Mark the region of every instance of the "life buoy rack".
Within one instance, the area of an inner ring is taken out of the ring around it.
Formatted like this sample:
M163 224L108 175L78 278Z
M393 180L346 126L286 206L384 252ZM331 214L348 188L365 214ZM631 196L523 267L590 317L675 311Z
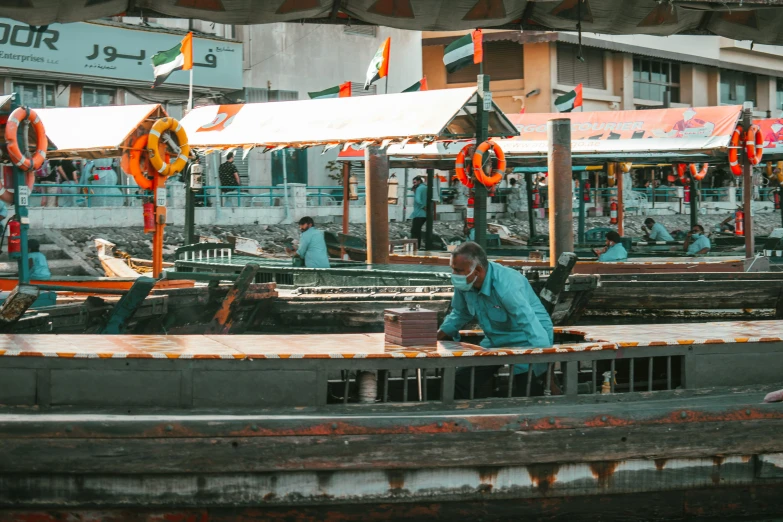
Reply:
M748 159L751 165L758 165L761 161L763 154L763 146L764 140L759 126L754 124L750 126L747 132L745 142L745 148Z
M176 119L170 117L166 117L156 121L150 130L146 146L150 163L154 170L159 174L166 177L175 175L184 169L188 161L190 150L188 143L188 139L184 129ZM179 154L173 162L169 163L165 156L161 155L159 151L159 145L161 136L165 131L170 131L176 136L180 150Z
M465 170L465 160L473 144L469 143L458 153L455 164L455 177L464 185L469 188L474 188L474 183L468 176Z
M739 163L739 152L741 145L743 130L742 126L737 126L734 131L731 138L728 154L728 158L731 172L736 176L742 176L742 168Z
M5 138L7 145L8 156L13 164L24 172L34 171L40 168L46 159L46 151L48 144L48 140L45 133L44 125L35 111L28 108L19 107L10 114L5 129ZM20 149L17 136L19 124L27 119L32 125L36 134L36 150L29 159Z
M506 166L505 154L498 143L491 141L485 141L477 147L472 159L473 171L474 176L478 182L488 188L497 185L503 178ZM491 175L487 176L483 170L483 155L491 149L497 157L497 164Z

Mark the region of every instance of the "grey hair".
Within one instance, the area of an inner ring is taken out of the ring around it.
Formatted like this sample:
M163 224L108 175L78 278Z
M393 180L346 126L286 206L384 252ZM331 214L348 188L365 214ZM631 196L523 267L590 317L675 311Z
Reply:
M465 242L456 247L452 254L452 258L460 256L486 269L488 268L488 260L487 255L483 248L474 242Z

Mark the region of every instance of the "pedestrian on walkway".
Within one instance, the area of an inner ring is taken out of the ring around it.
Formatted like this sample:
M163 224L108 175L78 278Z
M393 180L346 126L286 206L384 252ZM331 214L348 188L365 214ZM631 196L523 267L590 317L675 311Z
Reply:
M421 176L415 176L413 180L414 203L413 210L410 217L412 218L411 237L418 240L418 249L421 249L421 244L422 228L426 222L427 218L426 210L427 206L427 187Z

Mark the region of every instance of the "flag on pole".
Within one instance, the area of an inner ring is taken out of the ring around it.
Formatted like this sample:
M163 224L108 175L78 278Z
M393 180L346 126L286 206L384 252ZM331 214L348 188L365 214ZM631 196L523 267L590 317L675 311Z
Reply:
M571 112L575 107L579 107L583 105L583 86L580 82L575 89L555 99L555 106L559 112Z
M448 73L452 73L472 63L477 64L483 60L483 38L481 30L477 29L453 42L445 48L443 60Z
M351 97L352 92L351 89L351 82L349 81L340 85L317 92L308 92L309 97L312 99L322 99L344 97Z
M372 59L369 65L366 76L366 81L364 86L364 90L369 90L370 85L379 79L387 76L389 64L390 42L390 38L389 36L379 48Z
M155 78L153 88L162 84L172 72L179 70L192 70L193 63L192 42L192 32L189 32L178 45L166 51L159 52L152 57L152 64Z
M426 76L419 81L401 92L410 92L427 91L428 89Z

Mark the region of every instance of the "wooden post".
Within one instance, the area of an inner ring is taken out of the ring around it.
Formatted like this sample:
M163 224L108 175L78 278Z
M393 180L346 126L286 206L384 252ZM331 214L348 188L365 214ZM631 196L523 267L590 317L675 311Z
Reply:
M425 244L425 248L428 252L433 249L433 244L434 210L433 200L434 182L434 169L427 169L427 192L426 215Z
M384 149L373 145L365 149L366 228L367 232L367 264L388 264L389 255L388 189L389 161Z
M346 255L345 248L345 238L349 232L349 218L350 196L350 163L344 161L342 170L343 178L343 204L342 227L343 239L341 242L341 260L344 260Z
M547 123L549 187L548 185L550 216L550 266L555 267L560 256L566 252L573 252L574 246L573 236L572 181L571 148L571 120L567 118L551 119Z
M588 180L589 173L587 171L580 173L580 187L578 197L579 197L578 236L578 244L584 244L585 240L585 189L585 185Z
M116 335L125 333L127 325L149 294L157 282L155 279L147 277L139 277L134 282L129 291L123 295L114 307L106 323L99 333L105 335Z
M755 256L755 252L752 212L752 197L753 193L752 180L752 166L744 149L739 153L742 159L743 171L743 199L744 221L745 245L745 257L749 259ZM743 110L743 114L742 123L744 131L748 130L752 124L752 107L745 106Z
M624 173L619 163L615 163L615 172L617 183L618 207L618 233L622 238L624 235L624 200L623 196L624 180Z
M529 231L528 245L532 245L536 235L536 224L533 206L534 201L532 192L533 188L533 184L532 179L533 173L524 173L528 203L528 209Z
M155 230L153 235L152 256L152 262L153 276L157 278L161 276L163 269L163 244L166 214L166 207L157 205L158 201L157 193L159 188L165 190L165 177L156 174L153 178L153 193L152 195L154 202Z
M258 264L250 263L244 267L226 296L223 300L221 306L206 329L205 334L229 334L234 326L240 323L236 320L241 318L239 312L243 301L260 268Z

